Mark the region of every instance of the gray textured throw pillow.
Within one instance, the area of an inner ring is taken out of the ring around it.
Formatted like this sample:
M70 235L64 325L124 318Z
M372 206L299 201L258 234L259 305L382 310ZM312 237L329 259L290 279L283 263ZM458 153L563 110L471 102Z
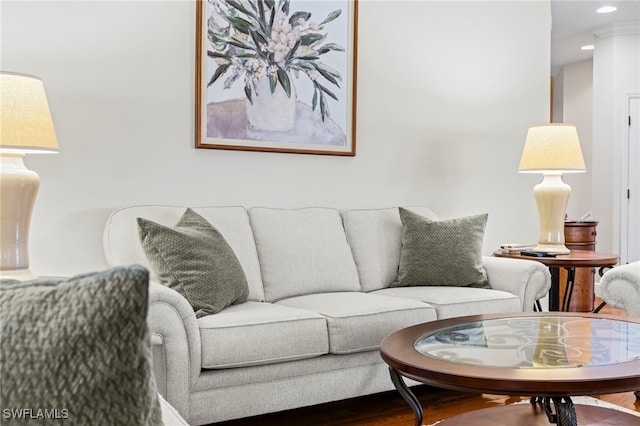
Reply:
M103 272L82 275L68 279L30 281L25 283L0 285L0 375L2 382L0 389L0 410L3 424L82 425L162 425L161 410L151 365L151 351L146 319L148 303L148 271L140 266L114 268Z
M232 304L246 302L249 293L247 281L243 269L231 247L217 229L206 220L191 209L187 209L177 224L173 227L165 226L143 218L137 219L141 244L153 270L162 283L175 290L185 297L199 317L217 313Z
M482 248L484 233L488 215L485 214L439 221L434 221L403 208L399 208L402 225L402 247L398 275L398 279L389 286L393 287L416 286L465 286L490 288L482 261Z

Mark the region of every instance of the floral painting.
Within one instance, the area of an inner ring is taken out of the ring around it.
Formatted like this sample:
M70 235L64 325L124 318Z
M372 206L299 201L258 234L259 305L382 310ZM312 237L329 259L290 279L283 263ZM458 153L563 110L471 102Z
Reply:
M355 155L355 109L357 2L326 0L207 0L197 2L196 126L196 147L264 151L343 155Z

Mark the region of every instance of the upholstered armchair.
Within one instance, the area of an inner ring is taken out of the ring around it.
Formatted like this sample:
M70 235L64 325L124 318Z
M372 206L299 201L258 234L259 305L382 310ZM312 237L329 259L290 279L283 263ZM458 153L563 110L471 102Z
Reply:
M618 266L605 272L600 281L600 295L604 302L615 308L622 309L630 316L636 317L640 317L640 261L636 261L625 265Z
M605 272L600 281L600 295L605 303L613 307L624 310L629 316L640 317L640 261L636 261L628 264L616 267ZM635 392L636 398L640 400L640 389Z

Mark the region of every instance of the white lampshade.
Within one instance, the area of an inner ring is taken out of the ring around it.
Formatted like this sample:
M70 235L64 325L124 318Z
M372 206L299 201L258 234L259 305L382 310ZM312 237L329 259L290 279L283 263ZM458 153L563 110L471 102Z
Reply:
M541 173L551 171L561 173L582 172L586 170L576 127L569 124L546 124L529 127L518 171L526 173Z
M0 109L0 148L3 152L36 153L57 152L58 144L43 84L39 78L24 74L1 72L0 77L0 96L1 100Z

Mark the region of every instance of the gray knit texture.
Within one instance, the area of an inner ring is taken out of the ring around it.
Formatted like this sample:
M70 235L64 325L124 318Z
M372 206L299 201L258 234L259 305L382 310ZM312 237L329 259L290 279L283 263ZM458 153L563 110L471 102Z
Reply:
M246 302L249 292L247 281L243 270L233 250L219 231L205 219L191 209L187 209L177 224L173 227L165 226L143 218L137 219L141 243L152 269L163 284L175 290L185 297L194 309L197 317L218 313L229 305Z
M148 271L141 266L114 268L103 272L87 274L64 280L39 280L18 284L0 286L0 406L1 424L74 425L162 425L161 411L151 364L151 351L146 319L148 300Z
M482 261L482 249L484 233L488 215L485 214L439 221L434 221L403 208L399 208L402 225L402 247L398 275L398 279L389 286L391 287L420 286L466 286L490 288Z

